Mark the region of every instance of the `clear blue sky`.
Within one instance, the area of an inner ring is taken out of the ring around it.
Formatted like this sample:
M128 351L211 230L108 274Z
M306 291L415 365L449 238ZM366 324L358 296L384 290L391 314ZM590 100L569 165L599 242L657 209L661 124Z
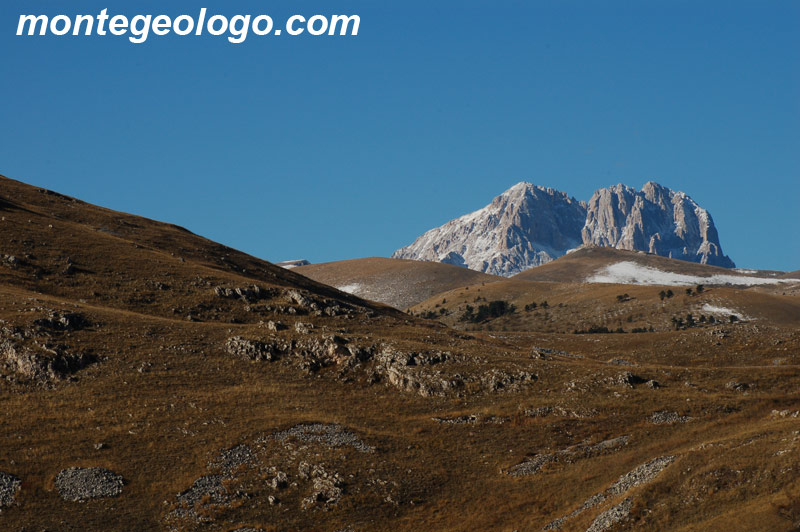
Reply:
M0 8L0 174L63 192L101 205L183 225L192 231L269 260L304 258L317 262L391 253L431 227L485 205L495 196L521 179L560 189L586 200L596 188L621 182L638 187L650 179L686 192L713 214L724 250L741 267L800 269L800 1L782 1L478 1L354 0L243 2L37 2L5 0ZM16 37L18 15L35 11L50 15L98 12L106 6L112 13L196 14L202 6L226 15L268 13L278 20L291 14L360 14L362 21L359 37L250 37L240 46L215 37L160 37L135 46L122 37Z

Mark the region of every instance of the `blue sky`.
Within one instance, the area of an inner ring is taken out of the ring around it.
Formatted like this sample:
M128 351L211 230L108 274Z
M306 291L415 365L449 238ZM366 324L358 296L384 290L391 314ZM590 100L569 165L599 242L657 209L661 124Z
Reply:
M719 1L421 1L127 2L9 2L0 5L0 173L108 207L182 225L195 232L269 260L304 258L317 262L391 253L428 229L486 204L496 195L520 180L557 188L586 200L595 189L620 182L639 187L649 179L686 192L712 212L724 250L741 267L800 269L800 2ZM196 14L202 6L225 15L268 13L278 20L292 14L359 14L362 20L358 37L251 37L238 46L216 37L160 37L135 46L122 37L16 37L17 16L35 11L46 14L109 13Z

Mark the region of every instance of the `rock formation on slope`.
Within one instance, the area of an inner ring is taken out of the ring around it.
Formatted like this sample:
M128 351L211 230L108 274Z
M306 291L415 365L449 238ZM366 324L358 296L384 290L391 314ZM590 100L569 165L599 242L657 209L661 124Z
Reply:
M735 263L722 253L717 231L708 212L682 192L677 192L649 181L641 191L620 184L596 191L588 204L578 201L562 192L522 182L495 198L490 205L427 232L410 245L396 251L391 257L398 258L449 263L492 274L510 276L535 266L550 262L582 244L644 251L673 258L732 268Z
M647 182L640 191L620 184L596 191L588 203L586 222L582 232L583 243L628 250L640 250L666 257L731 268L735 266L732 260L723 254L716 229L710 214L683 192L676 192L653 182Z
M427 232L410 245L395 252L391 257L449 263L492 274L510 276L535 266L549 262L581 244L581 232L586 216L585 202L580 202L562 192L522 182L514 186L493 200L490 205Z

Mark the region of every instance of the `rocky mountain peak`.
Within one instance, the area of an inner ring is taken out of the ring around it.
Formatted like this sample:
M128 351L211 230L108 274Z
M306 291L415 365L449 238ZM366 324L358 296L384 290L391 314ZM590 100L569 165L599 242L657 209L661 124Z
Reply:
M621 183L597 190L588 202L579 201L560 191L526 182L519 182L498 196L484 208L451 221L427 232L410 245L396 251L391 257L453 264L493 274L509 276L550 261L581 245L592 245L630 250L640 250L664 256L718 266L733 267L733 262L722 253L717 231L710 214L683 192L676 192L650 180L639 190Z
M487 206L425 233L410 245L395 252L391 257L449 263L493 274L511 276L533 266L548 262L564 254L565 250L580 246L580 231L585 219L585 205L562 192L521 181L498 196Z
M583 243L629 250L641 250L667 257L732 268L735 263L722 253L717 230L709 213L683 192L676 192L650 180L640 191L622 184L597 190L588 202L586 222L582 232Z

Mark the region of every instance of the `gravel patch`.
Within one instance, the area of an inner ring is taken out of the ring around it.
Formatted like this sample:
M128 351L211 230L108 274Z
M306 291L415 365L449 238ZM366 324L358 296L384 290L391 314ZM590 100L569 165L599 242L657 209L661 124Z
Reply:
M567 520L572 519L586 510L601 504L610 497L626 493L633 488L651 481L676 459L673 455L656 458L623 475L607 489L588 498L580 507L569 514L553 521L546 525L542 530L559 530ZM611 527L630 513L631 502L627 499L616 506L611 508L597 517L591 528L587 532L600 532L609 528L593 528L604 526ZM617 519L612 521L613 517Z
M461 416L448 418L444 417L432 417L433 421L443 424L474 424L478 423L478 416L474 414L469 415L463 415Z
M331 447L336 447L349 446L361 452L367 453L374 452L374 447L368 445L361 441L356 435L337 424L333 424L311 423L312 424L300 424L286 430L275 433L272 437L277 441L284 442L291 438L302 442L311 443L316 443Z
M605 532L609 530L617 523L618 523L627 517L630 513L633 504L631 498L626 498L620 503L601 513L593 522L586 532Z
M664 456L652 460L639 466L635 469L619 478L606 492L607 495L614 495L626 492L634 487L650 482L668 466L674 461L675 456Z
M122 493L123 485L123 477L107 469L101 467L85 468L74 467L63 470L56 476L55 484L62 499L67 501L80 502L91 499L117 496Z
M593 417L598 413L594 410L588 411L579 411L558 406L544 406L525 410L524 409L524 414L529 417L540 418L551 416L570 418L582 418Z
M626 445L629 440L629 436L625 435L619 437L607 440L591 445L583 444L577 445L549 454L544 454L536 455L509 469L506 473L516 477L527 476L535 474L546 465L553 462L565 462L570 463L576 460L584 458L590 458L608 451L614 451Z
M208 503L221 505L229 502L228 491L223 484L224 477L221 475L206 475L195 480L191 487L177 495L177 501L191 506L208 495Z
M250 447L244 444L240 444L222 452L216 461L208 464L209 468L215 468L222 472L224 476L232 476L237 469L244 465L254 463L255 457Z
M21 480L17 477L11 474L0 472L0 508L11 505L15 500L16 495L21 487Z
M607 361L608 364L622 366L633 366L637 365L630 361L623 359L611 359Z
M433 417L432 420L438 423L451 425L472 424L476 424L480 423L487 424L502 424L510 420L506 417L490 416L485 416L481 414L470 414L454 417Z
M659 411L652 414L649 419L649 422L653 424L664 424L685 423L691 420L692 418L688 416L680 416L677 412L663 411Z

